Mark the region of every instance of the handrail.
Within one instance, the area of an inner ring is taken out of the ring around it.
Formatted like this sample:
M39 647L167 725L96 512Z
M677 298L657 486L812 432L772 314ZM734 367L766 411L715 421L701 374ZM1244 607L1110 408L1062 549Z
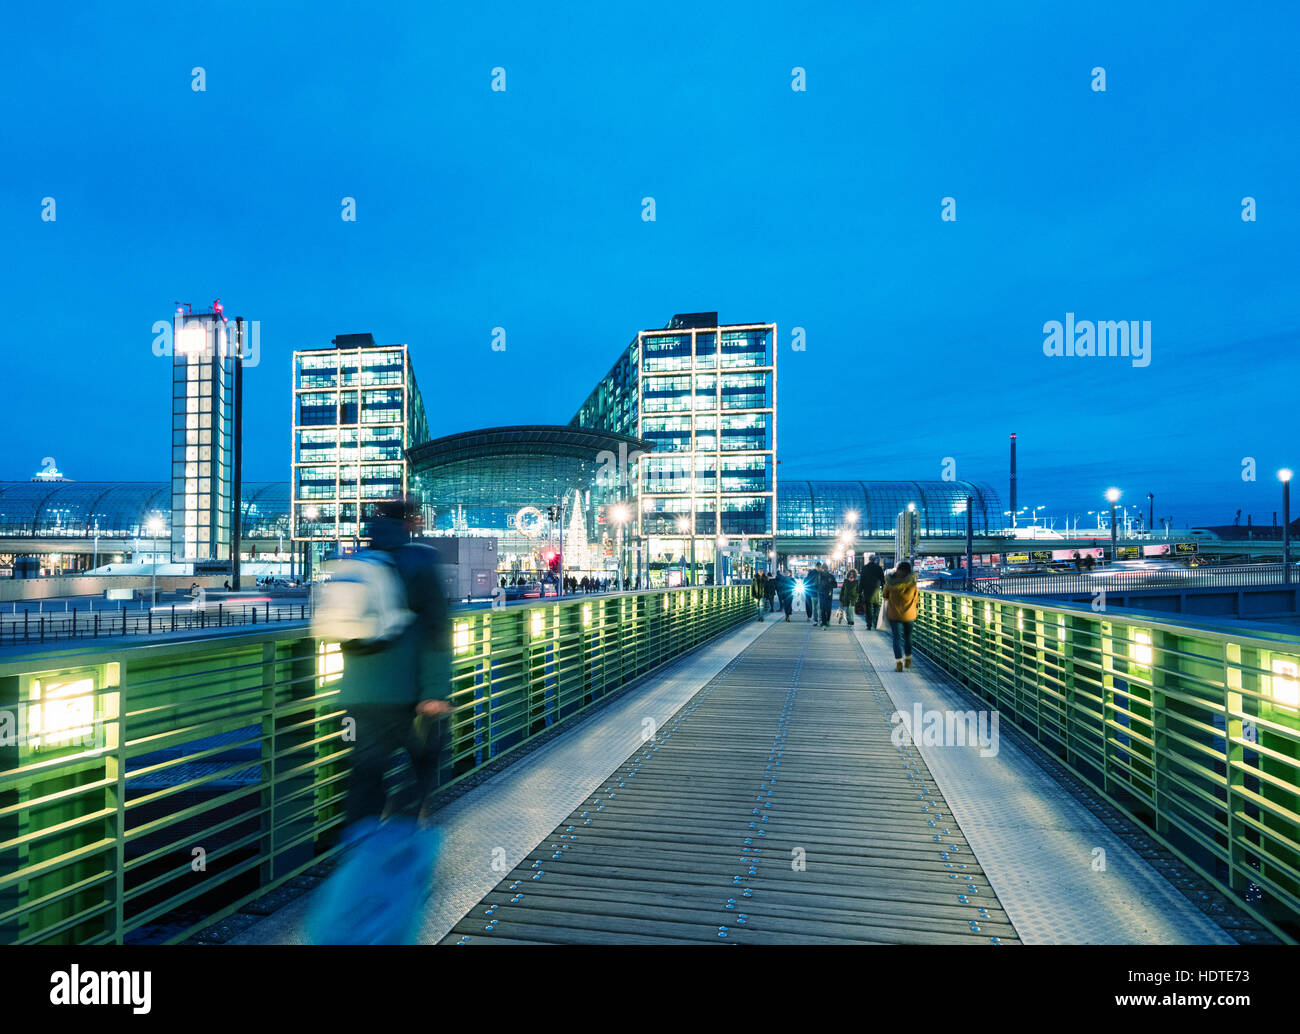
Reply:
M270 625L253 630L187 638L79 641L19 655L0 653L0 944L180 942L330 858L343 819L350 739L334 686L344 660L336 644L317 643L304 626ZM755 614L748 584L556 598L506 608L453 611L451 748L445 785L457 782Z
M923 591L915 629L917 649L998 710L1001 721L1010 722L1284 940L1300 941L1300 637L1286 632L1224 626L1124 608L1098 612L1089 607L943 591Z

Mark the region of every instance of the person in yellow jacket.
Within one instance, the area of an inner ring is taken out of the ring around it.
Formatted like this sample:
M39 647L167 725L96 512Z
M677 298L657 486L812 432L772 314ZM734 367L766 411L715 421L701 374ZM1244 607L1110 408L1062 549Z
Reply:
M916 577L909 562L903 560L886 579L883 592L887 603L886 616L890 623L894 656L896 660L896 671L912 668L912 623L916 620L919 590Z

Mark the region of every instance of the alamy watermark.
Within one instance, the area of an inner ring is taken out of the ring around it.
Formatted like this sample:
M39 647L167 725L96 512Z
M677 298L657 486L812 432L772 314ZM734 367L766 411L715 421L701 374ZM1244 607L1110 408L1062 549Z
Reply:
M896 747L915 743L927 746L980 746L980 757L994 757L1000 750L999 715L997 711L954 711L925 710L918 701L910 712L894 711L890 720L894 728L891 733L891 740Z
M1086 320L1076 321L1074 313L1067 311L1064 322L1053 320L1043 323L1043 353L1049 357L1129 357L1133 367L1146 368L1151 362L1151 321L1096 321Z

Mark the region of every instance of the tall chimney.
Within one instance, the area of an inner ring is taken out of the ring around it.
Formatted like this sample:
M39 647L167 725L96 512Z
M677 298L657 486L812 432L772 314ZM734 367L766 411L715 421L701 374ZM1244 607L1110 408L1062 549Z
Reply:
M1011 524L1012 528L1017 527L1017 471L1016 448L1016 433L1011 433L1010 438L1010 498Z

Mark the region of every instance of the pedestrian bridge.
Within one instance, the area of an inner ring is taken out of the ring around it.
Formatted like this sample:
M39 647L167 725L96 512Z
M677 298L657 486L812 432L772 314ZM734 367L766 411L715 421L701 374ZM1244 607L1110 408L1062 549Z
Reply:
M914 670L896 674L887 634L862 627L757 620L744 586L588 597L457 616L453 784L439 816L445 844L421 936L426 943L1214 943L1300 936L1299 638L1279 634L1172 624L1164 617L938 592L923 593ZM0 769L0 933L10 942L181 940L197 935L237 943L302 943L304 916L339 819L347 752L329 687L338 653L284 628L223 640L0 660L0 683L15 704L88 677L106 742L25 747Z

